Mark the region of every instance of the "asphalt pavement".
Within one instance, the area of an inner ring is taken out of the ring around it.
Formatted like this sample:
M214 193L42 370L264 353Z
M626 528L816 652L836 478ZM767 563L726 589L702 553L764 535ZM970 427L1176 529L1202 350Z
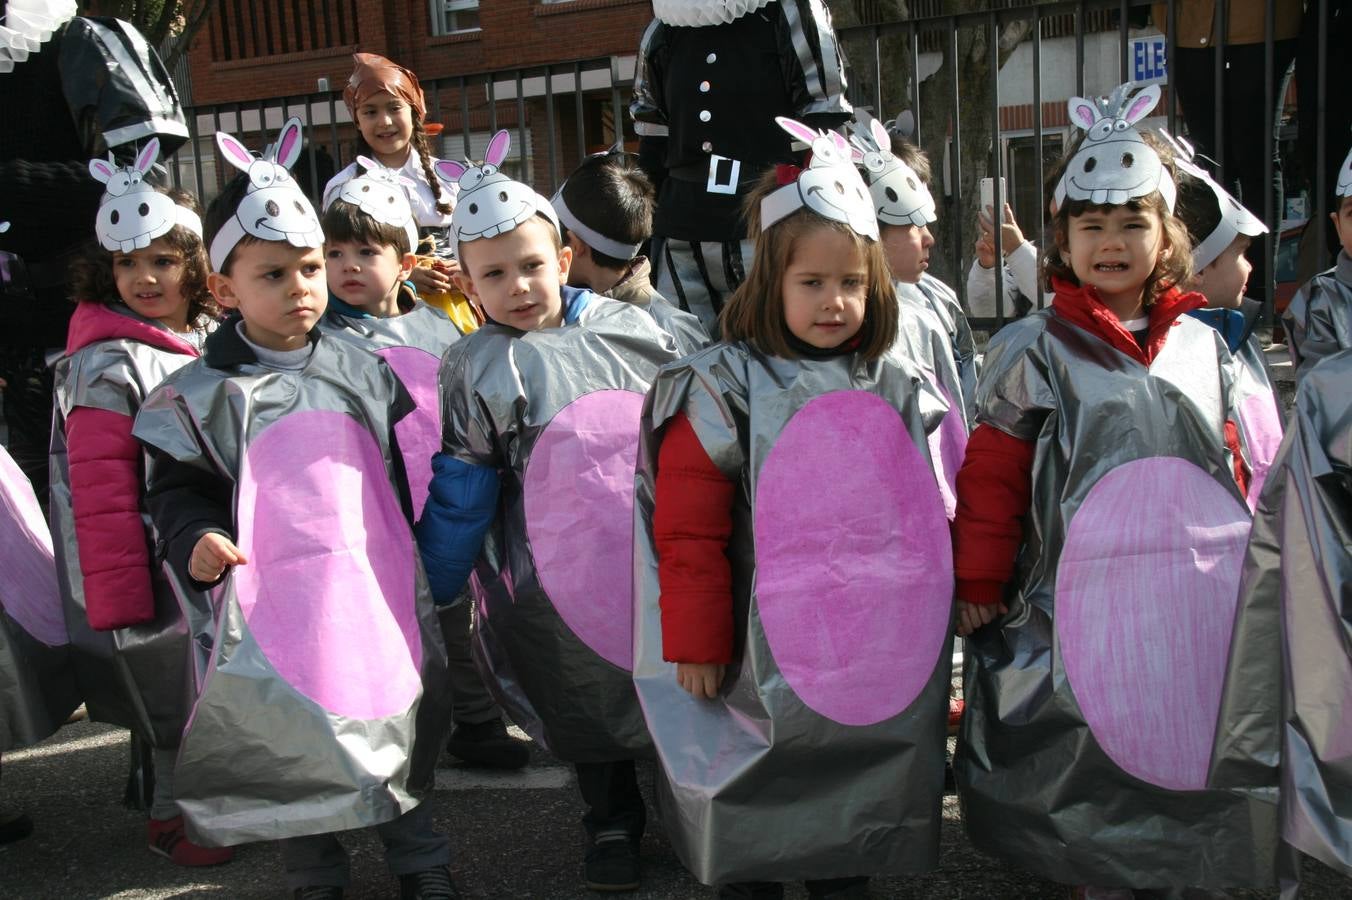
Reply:
M233 863L210 869L182 869L145 849L145 814L121 805L128 755L126 732L105 725L83 722L68 726L40 745L5 755L1 801L6 808L26 808L37 825L31 838L0 849L0 897L39 900L202 898L286 898L276 844L241 846ZM440 771L433 799L437 826L452 838L454 875L466 898L557 900L605 897L586 890L581 881L581 808L570 768L536 749L530 766L517 773L493 773L449 765ZM955 797L945 797L940 866L921 879L877 878L872 885L874 898L949 900L956 898L1062 898L1065 890L976 852L964 838ZM633 900L712 900L716 892L697 883L673 856L655 814L642 844L643 885ZM356 900L397 897L397 882L385 869L379 843L372 829L343 836L352 856L353 883L347 895ZM1330 900L1352 896L1352 882L1309 862L1302 900ZM1233 895L1244 900L1275 897L1275 892L1244 892ZM652 768L642 771L651 806ZM797 885L788 892L789 900L801 900L806 895Z

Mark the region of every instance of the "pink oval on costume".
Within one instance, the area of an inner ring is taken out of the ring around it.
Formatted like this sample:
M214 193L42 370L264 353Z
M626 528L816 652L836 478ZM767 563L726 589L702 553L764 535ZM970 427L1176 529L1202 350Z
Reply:
M938 428L928 436L927 441L946 515L949 521L954 520L956 513L956 476L962 464L968 440L968 434L962 411L946 387L934 381L933 373L928 373L930 382L937 387L950 407L944 416Z
M1248 492L1248 504L1251 511L1255 509L1269 470L1283 438L1282 422L1277 407L1275 397L1271 391L1261 391L1244 397L1239 406L1239 421L1250 457L1251 481Z
M761 468L755 496L756 606L771 653L790 687L809 708L838 723L860 726L884 721L907 709L932 676L951 621L954 580L949 530L933 470L913 443L898 413L878 396L862 391L837 391L816 397L795 414L780 434Z
M30 635L48 646L63 646L69 642L63 611L50 531L30 481L4 448L0 446L0 607Z
M603 390L587 394L571 402L554 416L532 449L524 480L527 535L540 584L568 628L603 659L630 672L632 668L632 572L634 479L643 394L622 390Z
M439 360L432 354L417 348L402 346L383 348L375 352L387 361L414 400L417 407L394 426L404 462L413 505L414 522L420 518L427 499L432 474L431 457L441 449L442 429L438 382Z
M1057 575L1055 620L1066 676L1087 723L1103 751L1127 773L1170 790L1193 790L1205 787L1230 643L1242 560L1251 523L1248 513L1216 480L1191 462L1171 456L1131 461L1112 470L1095 484L1071 520Z
M420 695L422 650L416 608L414 545L376 439L358 422L344 413L314 410L292 413L264 430L247 448L238 498L239 545L249 563L233 569L233 583L245 619L260 649L284 681L331 713L365 721L405 713Z

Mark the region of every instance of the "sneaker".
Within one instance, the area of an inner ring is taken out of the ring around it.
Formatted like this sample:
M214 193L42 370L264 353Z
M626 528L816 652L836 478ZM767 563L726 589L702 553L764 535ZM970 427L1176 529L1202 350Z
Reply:
M510 735L502 719L498 718L484 723L461 723L456 725L446 747L449 754L471 765L508 770L521 769L529 763L530 749L528 743Z
M172 819L163 821L151 819L148 824L148 846L151 851L163 856L178 866L193 867L213 866L230 862L233 858L233 848L209 848L196 844L186 837L183 817L179 816Z
M962 717L965 710L965 700L954 698L950 698L948 712L948 734L952 736L957 734Z
M343 897L344 891L342 887L331 885L312 885L294 889L292 893L293 900L339 900Z
M452 879L449 866L440 866L399 876L400 888L400 900L460 900L461 896Z
M33 830L33 822L27 814L19 812L10 812L8 813L0 813L0 845L16 842L29 836Z
M639 858L636 841L632 840L625 831L609 831L598 834L586 853L584 868L586 886L591 890L605 892L623 892L636 890L640 887Z

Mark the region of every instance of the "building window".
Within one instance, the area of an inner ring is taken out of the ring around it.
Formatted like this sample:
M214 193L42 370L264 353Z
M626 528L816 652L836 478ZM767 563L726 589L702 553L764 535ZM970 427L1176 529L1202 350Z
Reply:
M435 33L444 35L479 30L480 26L479 0L432 0L432 15Z

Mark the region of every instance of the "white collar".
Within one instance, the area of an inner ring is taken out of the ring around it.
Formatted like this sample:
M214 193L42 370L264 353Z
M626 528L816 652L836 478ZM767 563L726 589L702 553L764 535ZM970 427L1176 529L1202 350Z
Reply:
M653 0L654 16L666 25L678 27L698 27L727 24L749 13L759 11L774 0Z
M78 14L75 0L10 0L5 5L3 25L0 25L0 72L11 72L15 64L26 60L29 54L38 52L42 44L50 40L56 30Z

